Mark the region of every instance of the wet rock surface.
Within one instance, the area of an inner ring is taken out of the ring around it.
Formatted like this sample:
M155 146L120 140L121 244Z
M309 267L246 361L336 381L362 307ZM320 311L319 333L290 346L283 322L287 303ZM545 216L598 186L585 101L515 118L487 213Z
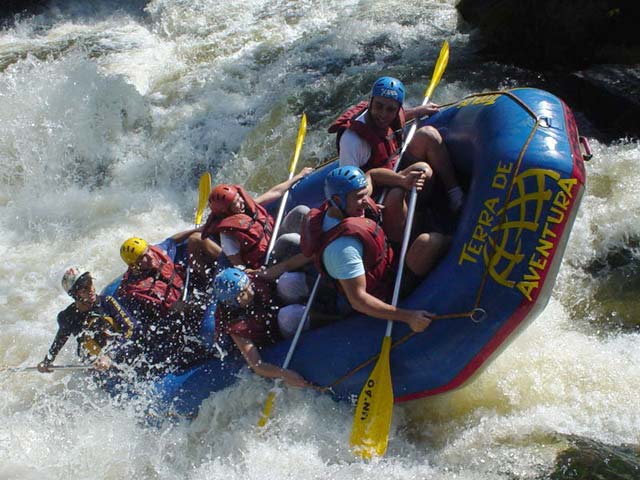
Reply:
M558 454L554 471L538 480L634 480L640 478L640 448L635 445L611 445L582 437L571 435L565 437L570 446Z
M567 101L579 106L582 111L597 125L599 130L604 134L603 140L614 140L621 137L640 137L640 64L636 65L596 65L586 69L570 73L558 79L557 87Z
M579 0L561 3L550 0L529 1L507 0L461 0L457 6L462 18L460 28L475 28L479 31L476 53L481 58L519 66L538 72L546 78L546 88L569 102L572 107L584 113L597 129L594 136L603 141L609 141L624 137L640 137L640 39L634 19L640 18L640 2L621 0Z
M3 0L0 4L0 27L12 22L15 15L21 15L34 14L38 13L47 2L43 0Z

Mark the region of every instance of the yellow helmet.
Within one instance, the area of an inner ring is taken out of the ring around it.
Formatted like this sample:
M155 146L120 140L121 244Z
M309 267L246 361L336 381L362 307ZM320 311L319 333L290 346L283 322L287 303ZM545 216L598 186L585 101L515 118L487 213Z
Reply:
M129 266L134 265L140 256L144 253L148 246L148 243L144 239L137 237L131 237L125 241L122 245L120 249L120 254L125 263Z

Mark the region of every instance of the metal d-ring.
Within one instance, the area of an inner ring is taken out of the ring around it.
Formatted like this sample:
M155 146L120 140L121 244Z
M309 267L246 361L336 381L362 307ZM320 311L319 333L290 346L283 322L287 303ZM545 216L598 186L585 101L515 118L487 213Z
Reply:
M470 319L471 317L472 322L476 323L480 323L487 317L487 313L484 309L477 307L471 311Z

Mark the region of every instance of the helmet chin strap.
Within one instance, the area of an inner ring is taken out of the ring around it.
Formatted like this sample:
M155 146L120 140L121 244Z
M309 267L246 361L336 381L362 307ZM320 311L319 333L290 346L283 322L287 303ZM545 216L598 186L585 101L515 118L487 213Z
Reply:
M332 196L332 198L329 201L330 204L334 207L338 209L343 215L344 216L346 216L346 211L337 203L335 201Z

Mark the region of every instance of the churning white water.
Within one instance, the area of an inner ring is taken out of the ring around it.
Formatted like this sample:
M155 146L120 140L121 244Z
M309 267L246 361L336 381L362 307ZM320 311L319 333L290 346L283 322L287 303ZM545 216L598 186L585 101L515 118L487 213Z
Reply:
M57 0L42 15L25 17L0 32L0 364L15 366L35 366L44 356L56 331L55 315L70 302L59 286L63 268L73 263L92 271L100 288L123 271L117 247L132 234L157 241L192 224L199 177L209 170L216 181L240 182L256 193L285 178L300 115L305 110L311 121L301 161L310 166L333 154L333 141L325 127L340 110L363 97L376 76L386 72L407 80L411 103L418 103L430 77L441 41L451 42L451 60L433 100L444 103L476 91L525 84L504 78L500 65L466 69L464 62L472 48L467 34L458 31L455 1L339 0L254 0L250 1L182 0L77 2ZM410 478L487 480L538 477L551 468L569 433L613 444L640 444L640 335L630 325L638 324L638 267L640 260L640 144L623 139L609 146L591 140L595 158L587 165L588 185L551 301L541 316L473 383L457 392L396 406L388 454L374 463L356 460L347 449L353 408L312 392L288 389L277 401L273 422L261 433L254 427L270 384L247 372L236 386L210 396L194 421L147 426L142 421L145 401L128 402L109 398L81 372L0 373L0 479L135 478L145 479ZM75 363L72 339L57 359L59 363Z

